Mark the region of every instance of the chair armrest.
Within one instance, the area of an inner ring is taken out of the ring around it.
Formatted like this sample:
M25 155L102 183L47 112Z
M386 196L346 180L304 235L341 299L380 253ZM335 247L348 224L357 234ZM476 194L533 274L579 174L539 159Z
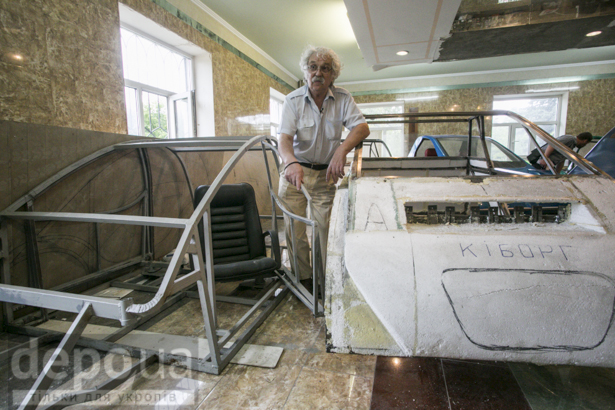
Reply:
M277 231L273 230L268 230L270 231L263 232L263 237L269 235L271 239L271 249L273 258L276 262L276 269L279 269L281 266L281 252L279 243L279 239Z

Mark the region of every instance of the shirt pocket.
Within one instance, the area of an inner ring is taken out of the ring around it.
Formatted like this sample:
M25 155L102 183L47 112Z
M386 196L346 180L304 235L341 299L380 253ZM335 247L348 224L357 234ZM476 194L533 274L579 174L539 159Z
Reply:
M328 140L341 140L341 135L343 128L343 121L339 120L335 120L325 119L325 135Z
M315 133L315 126L313 118L306 118L299 121L298 126L296 133L298 141L304 141L313 140Z

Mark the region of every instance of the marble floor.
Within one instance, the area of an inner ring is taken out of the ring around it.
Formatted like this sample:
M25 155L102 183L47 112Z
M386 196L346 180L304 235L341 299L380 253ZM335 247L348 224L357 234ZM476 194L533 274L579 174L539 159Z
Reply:
M456 410L465 409L480 410L484 409L553 410L590 410L615 409L615 368L593 368L573 366L541 366L525 363L484 362L429 358L400 358L378 357L376 367L371 403L371 410L416 409L445 409Z
M272 369L229 364L220 375L213 375L166 365L153 364L141 374L132 378L99 400L68 407L72 409L131 409L136 407L160 409L369 409L376 360L376 356L326 354L324 318L314 318L306 307L291 293L281 303L274 312L257 330L248 343L282 347L284 351L276 367ZM181 305L155 323L142 329L146 331L189 336L204 337L200 305L196 299L185 299ZM51 386L58 391L72 390L76 384L83 389L94 387L105 379L106 372L99 369L121 369L125 362L133 363L137 360L114 354L101 354L98 374L84 366L76 366L71 358L67 367L86 368L84 372L68 371L66 376ZM0 408L16 409L23 394L34 382L33 377L23 381L14 376L16 362L0 366ZM219 323L222 328L231 324L249 310L247 306L218 302ZM0 333L0 350L25 340ZM43 357L53 349L54 345L48 345L37 352L38 368L43 367ZM18 372L26 373L30 365L27 358L16 364ZM82 357L78 348L75 355Z
M285 348L278 364L274 369L229 364L219 376L164 365L154 364L98 400L68 407L74 409L260 409L524 409L538 410L559 409L615 409L615 369L587 368L568 366L539 366L515 363L476 362L429 358L396 358L326 353L324 319L313 317L308 309L293 295L289 295L257 330L248 343ZM52 386L60 391L69 390L76 385L84 389L95 386L103 380L110 369L120 369L122 365L136 360L112 353L89 359L88 365L77 365L69 358L67 367L77 370L69 371ZM197 300L186 299L142 330L178 335L204 337L200 307ZM19 362L12 361L0 367L0 408L14 409L18 407L19 392L28 389L34 379L21 380L14 374L27 372L29 364L23 360ZM224 327L242 315L248 307L218 302L220 326ZM0 342L3 349L25 340L0 333ZM37 359L40 367L52 346L39 349ZM81 357L85 355L77 349L75 355Z

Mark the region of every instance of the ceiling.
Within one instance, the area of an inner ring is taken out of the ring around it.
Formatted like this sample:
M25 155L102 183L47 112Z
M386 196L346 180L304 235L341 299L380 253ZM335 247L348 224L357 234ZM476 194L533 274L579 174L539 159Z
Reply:
M279 0L192 0L202 3L273 59L297 79L303 78L298 62L302 50L308 44L331 47L340 55L345 68L337 82L364 82L429 75L440 75L615 60L615 0L431 0ZM601 30L603 34L586 38L587 32ZM395 54L402 49L408 51L408 55L401 57Z

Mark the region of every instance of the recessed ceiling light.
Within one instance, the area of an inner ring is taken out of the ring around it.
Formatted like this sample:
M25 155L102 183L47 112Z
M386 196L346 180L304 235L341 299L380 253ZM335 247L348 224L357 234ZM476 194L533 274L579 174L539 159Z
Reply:
M592 31L594 32L587 33L586 36L589 37L596 36L602 33L602 31Z
M401 50L396 53L399 56L404 56L409 54L409 51L405 50Z

